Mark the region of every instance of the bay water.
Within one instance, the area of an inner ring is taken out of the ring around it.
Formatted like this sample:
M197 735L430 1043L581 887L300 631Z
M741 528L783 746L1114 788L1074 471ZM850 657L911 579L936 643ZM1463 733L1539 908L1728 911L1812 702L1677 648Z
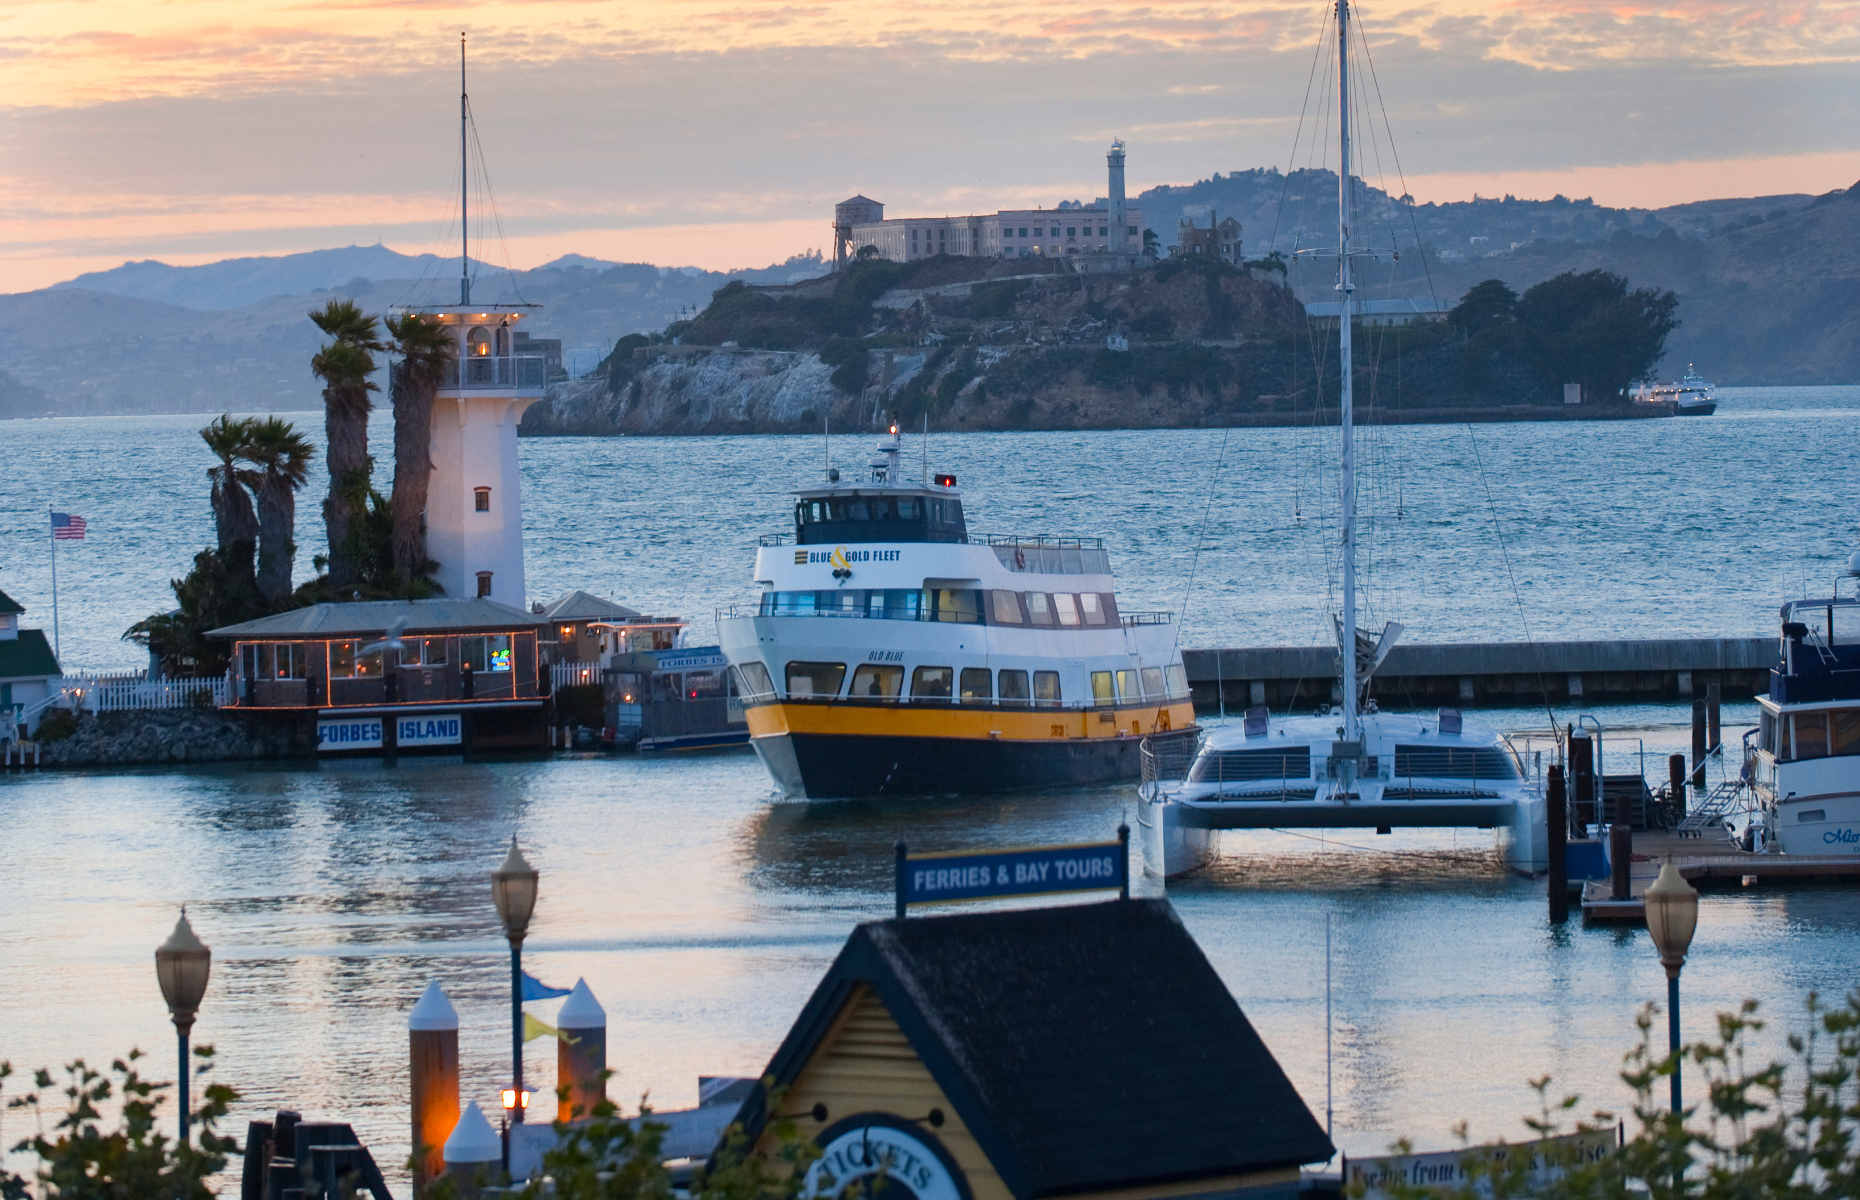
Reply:
M405 1015L428 980L439 979L460 1008L466 1097L491 1108L508 1072L508 968L487 881L513 831L543 875L525 966L551 984L585 977L608 1011L615 1096L675 1107L694 1101L698 1074L759 1073L853 923L889 916L892 842L943 849L1107 837L1132 809L1128 786L981 799L798 806L776 803L753 755L662 759L576 755L514 761L149 769L0 776L0 860L12 907L0 930L0 1058L24 1067L145 1048L166 1078L173 1045L149 957L184 902L216 965L195 1037L219 1048L217 1077L241 1089L240 1120L282 1105L353 1122L394 1176L407 1151ZM1618 1109L1627 1099L1616 1073L1640 1004L1664 996L1663 975L1643 933L1547 926L1542 884L1510 878L1484 832L1226 834L1218 865L1167 890L1185 922L1321 1119L1329 1080L1339 1145L1372 1153L1400 1134L1440 1147L1463 1117L1476 1135L1520 1134L1538 1074ZM1401 619L1415 642L1770 634L1784 597L1825 590L1859 540L1849 502L1860 388L1728 389L1711 419L1364 429L1370 621ZM931 434L928 468L958 474L973 531L1104 536L1127 608L1179 612L1184 646L1322 643L1335 584L1334 430ZM695 642L713 639L715 608L749 597L754 534L785 529L789 489L817 477L825 455L857 472L878 438L527 439L521 444L529 595L543 600L573 586L692 622ZM200 418L131 417L0 423L0 588L28 607L26 624L51 627L48 507L86 516L90 536L58 545L59 636L68 668L140 666L122 630L172 603L167 585L212 538ZM1685 981L1689 1033L1704 1035L1707 1014L1753 996L1789 1025L1809 989L1844 995L1860 967L1860 914L1849 891L1816 888L1709 895ZM1594 710L1608 730L1608 770L1660 765L1687 740L1682 709L1651 705ZM321 467L299 502L299 577L320 540ZM1481 713L1513 731L1576 718L1562 708ZM549 1094L554 1050L531 1042L529 1083ZM24 1136L31 1118L0 1108L0 1140ZM385 413L373 430L383 487L389 461ZM1729 706L1727 741L1755 711ZM318 413L297 421L321 442Z

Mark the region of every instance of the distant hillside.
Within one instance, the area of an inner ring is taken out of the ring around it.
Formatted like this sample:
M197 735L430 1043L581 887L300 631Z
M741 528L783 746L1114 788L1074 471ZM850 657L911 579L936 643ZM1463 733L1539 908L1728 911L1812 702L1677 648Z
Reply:
M139 262L44 290L0 295L0 334L10 349L6 367L20 386L54 398L64 413L290 410L316 406L321 393L307 365L321 338L305 314L335 295L349 296L371 312L456 298L457 261L402 255L381 247L352 247L273 259L248 259L191 268ZM826 264L811 256L760 269L725 273L637 264L612 264L572 255L543 267L517 274L480 268L474 296L542 305L525 323L536 336L557 338L591 364L627 332L661 329L684 311L702 307L719 287L734 279L780 284L821 274Z
M51 411L51 397L44 392L25 384L4 370L0 370L0 417L25 417L45 415Z

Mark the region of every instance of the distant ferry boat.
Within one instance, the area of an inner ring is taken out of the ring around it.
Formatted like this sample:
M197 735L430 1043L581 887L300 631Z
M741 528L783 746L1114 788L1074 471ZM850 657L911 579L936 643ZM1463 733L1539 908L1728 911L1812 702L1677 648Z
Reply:
M1659 404L1671 403L1675 416L1711 415L1715 410L1714 385L1699 375L1694 365L1689 363L1685 374L1680 381L1659 383L1643 389L1637 398L1642 402Z
M759 600L720 614L721 646L735 672L754 749L785 794L813 798L999 791L1136 778L1142 739L1191 743L1196 733L1188 683L1171 614L1121 610L1106 550L1097 538L971 536L954 477L942 474L920 486L903 482L896 426L860 482L845 482L831 469L824 484L798 492L793 535L763 536L754 564Z

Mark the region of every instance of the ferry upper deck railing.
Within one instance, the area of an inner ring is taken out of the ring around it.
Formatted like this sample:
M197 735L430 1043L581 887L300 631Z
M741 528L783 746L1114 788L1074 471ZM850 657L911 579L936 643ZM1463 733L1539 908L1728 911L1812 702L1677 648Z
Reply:
M542 392L547 382L547 359L541 355L518 355L514 356L470 356L454 362L439 384L441 391L472 391L513 390Z
M716 619L767 617L899 620L954 624L985 624L978 611L972 619L954 619L946 615L916 610L865 607L855 608L765 608L760 601L739 603L718 607ZM1173 623L1176 614L1166 610L1118 612L1116 621L1124 627L1161 626ZM1100 630L1114 627L1110 622L1061 625L1056 623L1036 627L1046 629ZM1023 624L1014 624L1011 628L1028 628Z
M947 543L990 547L1004 567L1017 571L1068 574L1110 574L1108 553L1101 537L1059 537L1046 535L994 534L970 534L959 542ZM759 535L758 547L776 547L794 544L794 535L789 533Z

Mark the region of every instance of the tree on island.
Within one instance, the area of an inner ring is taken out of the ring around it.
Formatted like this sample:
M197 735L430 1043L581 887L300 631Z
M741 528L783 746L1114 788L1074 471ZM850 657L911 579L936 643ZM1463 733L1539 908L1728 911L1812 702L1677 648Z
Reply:
M394 474L390 504L391 525L391 560L395 585L405 587L430 574L432 565L427 556L425 514L432 471L431 450L432 413L437 390L454 361L455 345L451 332L438 322L413 312L396 317L388 317L385 323L399 361L391 365L389 390L394 419Z
M259 469L251 474L251 482L258 501L260 536L257 579L259 592L266 606L280 610L291 601L294 558L295 494L306 481L315 449L288 421L272 417L251 422L242 454Z
M323 506L329 549L327 562L329 583L338 588L352 587L359 579L358 560L363 549L357 543L370 497L372 464L367 448L367 424L372 405L369 393L377 389L371 379L375 367L374 354L384 348L378 337L378 319L363 312L353 300L337 299L308 316L330 340L312 360L312 371L323 381L330 490Z
M1602 269L1579 273L1564 273L1531 287L1518 300L1515 314L1524 331L1524 352L1551 383L1580 382L1586 398L1603 401L1619 400L1634 382L1650 378L1663 353L1667 337L1676 326L1677 297L1672 291L1650 288L1630 290L1626 278Z
M210 503L214 514L218 554L230 573L253 578L255 590L254 559L259 532L259 522L251 495L247 491L239 463L249 437L252 422L225 414L200 430L200 436L219 461L207 473L211 481Z

